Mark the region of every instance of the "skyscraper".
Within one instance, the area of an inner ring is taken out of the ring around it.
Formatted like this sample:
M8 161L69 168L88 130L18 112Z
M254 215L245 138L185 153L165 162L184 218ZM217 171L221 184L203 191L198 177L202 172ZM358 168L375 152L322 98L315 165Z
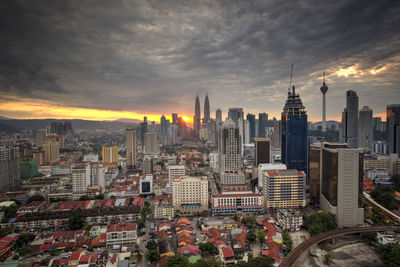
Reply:
M129 126L126 130L126 163L128 171L135 169L136 161L136 130L130 127Z
M387 140L389 147L389 154L396 153L400 156L400 104L394 104L392 105L388 105L387 108L386 132L387 136Z
M358 97L355 91L349 90L346 94L346 107L344 111L342 120L343 126L343 134L344 142L346 142L350 148L358 148L358 108L359 102Z
M160 136L163 137L168 137L169 123L170 125L169 120L166 119L164 115L162 115L162 117L160 119Z
M39 148L42 147L44 141L46 136L46 129L37 129L36 132L35 136L36 146L37 147Z
M284 107L281 117L282 128L281 151L282 162L287 165L287 169L295 169L299 171L307 172L307 133L308 129L307 116L304 105L303 105L299 95L295 93L295 88L293 85L292 90L288 90L288 98Z
M268 138L264 138L259 137L255 138L255 143L256 165L254 166L259 167L257 166L261 163L270 163L270 139Z
M359 112L359 141L358 145L359 147L368 148L372 151L373 147L373 112L368 106L364 106Z
M323 72L323 83L320 89L323 95L323 103L322 120L322 131L325 132L326 130L326 93L328 90L328 88L325 82L325 72Z
M362 193L363 181L363 155L358 149L346 148L346 144L334 143L321 143L321 148L320 177L321 181L320 190L320 206L323 211L332 213L336 215L337 224L339 228L348 227L355 227L363 224L364 220L364 212L362 202L363 197Z
M109 164L110 163L118 163L118 146L102 146L102 162L105 163Z
M237 126L238 120L239 118L243 119L244 117L243 108L229 108L228 115L228 116Z
M199 133L201 126L201 121L200 123L201 117L200 104L198 95L196 96L195 105L195 109L194 124L194 128L195 136L198 137L199 137Z
M256 130L256 123L255 116L256 115L248 113L246 117L248 122L249 122L250 126L250 142L253 143L254 143L255 134Z
M216 112L216 118L217 124L218 126L221 122L222 124L222 113L221 109L217 109Z
M229 117L225 122L223 126L220 130L218 146L219 158L221 184L244 184L244 176L241 172L241 150L239 130L233 121Z
M259 113L258 119L259 123L259 130L258 137L268 137L265 134L265 128L267 127L268 121L268 114L266 113Z
M150 131L145 134L145 153L148 154L155 155L159 154L160 150L158 139L158 135L157 132L153 131Z
M5 192L15 190L20 186L20 170L19 151L18 147L12 147L0 146L0 192L4 193Z
M281 147L281 143L282 133L281 129L282 129L281 125L281 121L275 120L273 123L273 129L274 127L273 133L272 146L277 147Z
M208 122L208 121L210 118L210 106L209 99L207 93L206 94L204 104L204 113L203 124Z

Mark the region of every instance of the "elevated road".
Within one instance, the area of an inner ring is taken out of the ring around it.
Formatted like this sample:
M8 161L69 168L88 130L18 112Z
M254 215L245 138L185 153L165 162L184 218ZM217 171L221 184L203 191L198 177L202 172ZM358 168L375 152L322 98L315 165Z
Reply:
M289 253L284 259L279 266L282 267L289 267L293 266L298 258L306 251L312 246L330 238L337 236L356 233L368 232L393 231L400 231L400 226L377 226L375 227L358 227L352 228L338 229L331 231L326 232L315 236L305 241L298 246Z
M397 224L400 224L400 217L391 211L387 209L372 199L372 197L368 194L364 192L363 194L364 196L364 200L369 204L376 208L383 214L388 217L392 220Z

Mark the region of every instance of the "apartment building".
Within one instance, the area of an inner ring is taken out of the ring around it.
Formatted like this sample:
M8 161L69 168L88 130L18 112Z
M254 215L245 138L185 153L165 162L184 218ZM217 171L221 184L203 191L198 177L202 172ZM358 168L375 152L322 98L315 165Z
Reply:
M208 180L206 176L198 177L187 176L183 176L178 178L174 178L173 183L173 205L175 209L180 210L180 214L189 214L203 211L208 209Z

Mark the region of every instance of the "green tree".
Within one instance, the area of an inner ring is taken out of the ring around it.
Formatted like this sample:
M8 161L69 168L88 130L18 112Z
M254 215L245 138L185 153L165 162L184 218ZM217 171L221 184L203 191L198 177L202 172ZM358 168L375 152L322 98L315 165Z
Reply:
M93 226L92 224L88 224L85 229L85 230L90 231Z
M210 242L205 242L207 243L201 243L199 246L200 252L201 250L202 255L205 254L212 255L212 254L214 251L214 244Z
M5 206L1 208L1 211L5 213L4 214L3 222L7 222L12 218L16 217L17 215L17 211L20 207L22 205L16 204L12 204L14 205L7 206L7 207Z
M217 259L211 258L206 260L202 259L198 260L196 263L188 265L191 267L220 267L222 266L221 262L216 260Z
M250 231L247 235L247 240L251 243L255 242L256 238L257 238L256 234L252 231Z
M262 267L272 267L274 263L274 261L272 258L266 257L254 257L256 258L251 258L246 262L241 261L234 265L236 267L255 267L253 266Z
M265 232L261 230L259 232L258 230L257 237L260 241L260 242L262 245L265 241Z
M152 263L157 262L159 260L160 256L160 255L157 251L156 249L151 249L153 250L149 250L146 254L146 258Z
M149 243L148 241L145 247L149 250L156 250L157 246L155 241L154 240L150 240Z
M42 195L36 194L28 198L27 203L29 203L35 201L44 201L45 199Z
M243 218L242 219L242 223L248 228L253 228L258 226L258 224L257 220L253 217L245 217Z
M35 239L35 235L31 233L22 233L19 237L17 241L16 240L16 245L19 247L28 246L30 242L31 242Z
M333 263L332 259L332 255L330 253L326 253L324 256L324 260L327 265L329 265Z
M176 255L174 256L169 256L166 261L166 267L187 267L189 265L188 260L184 257L180 255Z
M0 238L5 236L11 233L12 233L13 229L13 227L2 227L4 228L0 228Z
M291 238L287 231L283 232L283 243L285 246L285 255L288 255L292 249L293 247L293 243Z
M335 229L337 227L335 215L325 212L319 212L321 213L316 213L306 217L305 221L311 236L312 236L328 231Z
M144 206L146 207L150 207L150 202L148 201L144 201Z
M68 223L69 228L72 230L82 229L82 228L84 224L84 219L81 211L75 211L69 218L67 223Z
M400 245L396 244L390 244L382 245L380 244L376 246L376 250L385 264L390 267L395 267L400 266Z
M81 201L86 201L91 199L87 196L87 195L83 195L78 199Z
M360 236L362 239L370 243L375 242L376 242L376 233L368 232L364 233L361 233Z
M235 212L234 219L236 222L240 221L239 215L236 213Z
M29 247L25 246L20 248L17 250L17 252L18 254L23 257L24 256L29 254L30 252L31 254L31 249Z
M103 200L104 198L104 194L100 194L98 195L97 195L93 198L96 200Z
M145 224L145 220L143 218L139 218L138 220L137 218L136 225L137 223L137 228L140 230L144 228Z

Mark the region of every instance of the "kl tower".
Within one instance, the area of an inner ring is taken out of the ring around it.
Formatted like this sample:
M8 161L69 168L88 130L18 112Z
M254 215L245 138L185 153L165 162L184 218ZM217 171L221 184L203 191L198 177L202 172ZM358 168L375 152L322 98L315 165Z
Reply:
M326 132L326 93L328 90L328 88L325 82L325 72L323 72L323 83L320 89L323 95L323 103L322 120L322 131L325 132Z

